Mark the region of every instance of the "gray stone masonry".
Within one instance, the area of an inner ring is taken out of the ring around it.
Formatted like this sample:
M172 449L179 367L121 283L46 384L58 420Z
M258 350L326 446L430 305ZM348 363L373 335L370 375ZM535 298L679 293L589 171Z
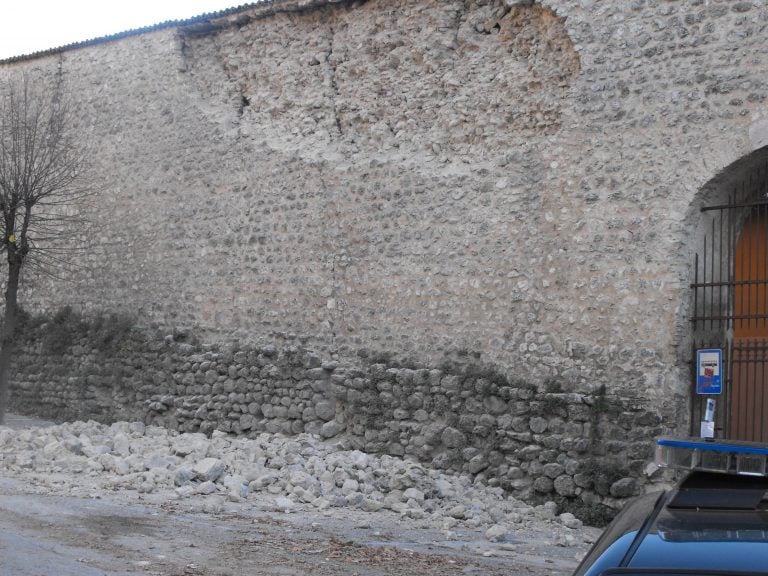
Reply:
M768 11L763 1L675 0L511 2L507 0L371 0L367 2L280 0L213 19L211 23L163 27L115 40L0 64L0 76L27 70L60 75L73 100L101 191L91 220L100 226L78 237L92 247L62 282L29 275L22 297L27 308L52 314L66 304L88 312L127 311L147 325L192 329L207 343L298 336L311 349L353 358L360 349L380 350L431 365L464 351L534 382L563 378L574 392L591 393L603 384L618 393L642 393L672 427L685 420L688 371L687 320L692 208L705 184L759 144L767 113Z
M78 264L53 276L26 275L22 298L25 309L51 319L66 305L85 315L117 313L131 317L143 329L171 336L171 344L152 338L130 358L100 359L93 342L68 347L62 358L31 342L14 391L15 406L53 417L139 418L189 430L315 432L326 437L348 433L363 449L411 456L521 491L581 499L622 497L637 487L615 481L641 470L653 432L688 431L692 257L701 234L700 204L727 196L729 181L750 175L748 167L764 163L768 130L768 8L765 0L536 0L277 0L199 21L176 24L0 64L2 78L20 72L57 76L68 91L99 191L87 214L98 227L78 230ZM595 458L619 461L619 478L609 465L591 468ZM186 350L179 333L201 344ZM232 341L243 342L241 350L224 352ZM492 366L492 375L472 372L479 366Z
M19 358L20 369L14 374L13 408L55 419L93 419L107 423L119 420L136 420L185 432L223 432L252 438L263 432L285 435L311 433L325 439L344 437L351 448L370 453L409 457L437 469L468 475L476 481L500 488L530 500L555 499L571 508L602 503L610 506L635 493L646 479L643 471L650 455L650 443L633 439L660 434L660 418L643 407L611 394L565 393L551 385L549 390L511 379L486 366L463 362L434 367L406 367L390 361L363 358L351 364L327 360L299 346L201 347L167 341L138 353L135 340L126 350L107 352L91 347L85 337L63 353L52 354L42 346L30 346ZM207 479L221 471L208 461L192 472Z

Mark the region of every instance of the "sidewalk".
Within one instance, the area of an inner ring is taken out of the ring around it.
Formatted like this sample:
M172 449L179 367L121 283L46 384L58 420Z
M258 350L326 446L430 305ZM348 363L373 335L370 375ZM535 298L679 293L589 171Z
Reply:
M6 413L5 418L4 426L17 430L31 428L50 426L55 424L54 422L15 414Z

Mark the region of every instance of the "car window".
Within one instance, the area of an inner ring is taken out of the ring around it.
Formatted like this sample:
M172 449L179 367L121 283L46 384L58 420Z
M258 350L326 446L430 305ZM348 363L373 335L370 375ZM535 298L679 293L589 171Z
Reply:
M628 567L639 566L653 568L701 570L719 570L748 572L768 569L768 550L765 542L757 541L724 540L718 541L668 541L655 534L646 537L633 556Z
M617 515L585 558L573 576L596 576L604 569L609 566L618 564L628 549L639 529L652 512L658 500L663 497L664 493L651 493L639 497L633 500Z
M623 535L616 540L607 548L603 549L602 553L593 560L585 571L575 573L584 576L597 576L603 574L606 569L613 567L620 563L635 538L637 531L632 531Z

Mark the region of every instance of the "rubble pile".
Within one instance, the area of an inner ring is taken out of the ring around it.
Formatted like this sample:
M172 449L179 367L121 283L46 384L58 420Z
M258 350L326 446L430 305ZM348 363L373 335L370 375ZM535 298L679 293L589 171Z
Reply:
M198 433L182 433L137 422L119 422L109 426L93 422L73 422L50 427L20 430L0 427L0 463L5 475L28 476L51 492L68 493L103 490L130 491L164 502L176 501L196 503L203 512L220 512L230 503L245 505L252 503L286 512L312 508L319 510L353 508L371 512L387 510L412 519L426 519L446 530L459 526L485 529L487 540L502 541L509 531L531 522L550 521L561 530L561 545L576 543L569 531L581 528L581 522L569 513L557 515L554 502L534 507L506 495L500 488L472 482L468 476L457 476L426 468L418 462L391 456L374 456L345 446L344 440L330 442L309 434L287 437L263 433L254 438L241 438L214 431L211 437Z

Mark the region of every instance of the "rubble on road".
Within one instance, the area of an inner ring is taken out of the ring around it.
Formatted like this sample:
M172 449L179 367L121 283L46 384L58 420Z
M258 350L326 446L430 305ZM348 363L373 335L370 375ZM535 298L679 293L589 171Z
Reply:
M458 526L484 529L487 540L502 541L512 529L524 528L527 522L549 522L557 529L556 543L571 547L577 540L571 533L580 530L581 522L569 513L558 515L554 502L534 507L505 494L501 489L473 483L468 476L455 476L427 468L414 461L385 455L375 456L345 447L343 440L332 442L307 434L289 437L264 433L254 438L241 438L215 431L210 438L201 433L182 433L136 422L120 422L106 426L92 421L68 423L49 427L20 430L0 427L0 461L5 474L26 477L52 492L69 494L100 490L129 491L152 496L161 502L183 501L205 512L219 512L231 503L246 505L251 502L285 512L304 509L354 508L371 512L387 510L412 519L425 519L447 531Z

